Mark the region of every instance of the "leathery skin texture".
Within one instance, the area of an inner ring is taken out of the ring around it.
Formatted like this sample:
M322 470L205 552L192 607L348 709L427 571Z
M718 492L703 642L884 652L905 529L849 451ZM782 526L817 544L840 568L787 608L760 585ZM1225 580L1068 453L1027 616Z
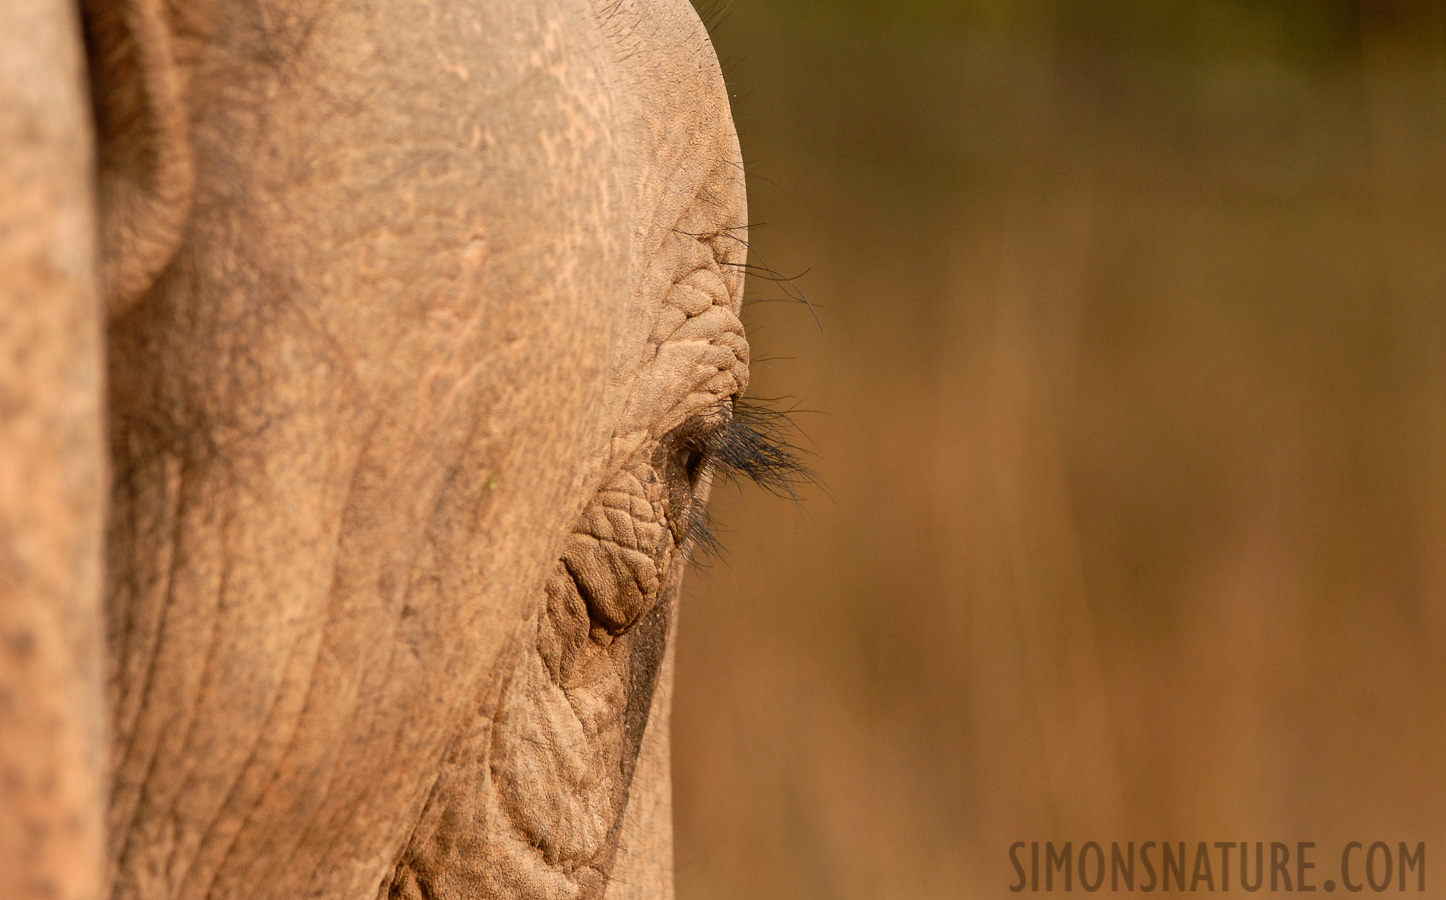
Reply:
M686 0L356 0L146 0L122 5L84 4L96 113L113 486L107 536L106 634L111 741L107 865L114 898L507 898L664 897L672 895L666 727L677 595L712 472L706 450L747 387L749 350L740 319L746 214L741 161L721 76L705 30Z
M491 719L478 718L448 769L389 890L391 897L480 896L601 896L608 886L639 754L650 717L684 568L691 508L707 502L706 472L691 473L670 434L687 425L704 430L746 386L748 351L732 294L713 251L686 234L674 238L679 257L697 266L673 284L647 345L651 357L630 396L604 477L566 539L526 642ZM621 890L656 897L668 891L670 870L631 873ZM476 771L484 763L489 770L479 782Z

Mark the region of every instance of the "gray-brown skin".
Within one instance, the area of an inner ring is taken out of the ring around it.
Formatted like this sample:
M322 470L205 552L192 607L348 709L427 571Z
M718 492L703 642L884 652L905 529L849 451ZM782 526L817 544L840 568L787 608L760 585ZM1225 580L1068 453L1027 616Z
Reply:
M670 633L695 509L706 500L710 470L696 456L747 386L748 347L739 321L746 204L738 145L709 37L686 0L169 0L96 0L82 5L95 117L98 295L104 308L111 477L104 606L109 792L103 874L88 881L83 851L61 896L135 898L652 897L672 895L666 739ZM0 855L0 879L28 877L25 863ZM100 351L77 338L81 368L99 366ZM99 473L93 445L75 454Z

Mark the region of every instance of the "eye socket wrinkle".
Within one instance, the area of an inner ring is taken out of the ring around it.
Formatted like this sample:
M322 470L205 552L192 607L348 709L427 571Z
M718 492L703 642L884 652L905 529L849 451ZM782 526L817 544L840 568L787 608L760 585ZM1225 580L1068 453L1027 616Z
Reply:
M771 407L771 401L754 398L732 398L710 412L695 417L672 433L673 461L679 473L686 476L688 499L685 505L675 500L674 509L687 509L673 532L695 566L704 564L704 559L720 557L723 549L706 503L693 502L691 494L704 475L737 485L745 478L775 495L798 501L798 483L816 481L803 461L807 454L792 441L797 429L787 411ZM761 258L755 264L748 259L757 256L746 237L749 224L719 224L709 230L692 231L676 226L673 232L708 245L718 266L778 284L787 301L806 305L817 323L817 313L795 280L805 273L789 276L768 266ZM743 259L731 258L741 249Z
M746 299L741 302L745 306L759 303L780 302L800 304L808 309L816 324L822 330L822 324L817 310L804 291L798 281L810 272L809 268L789 276L767 263L746 238L735 233L740 231L746 234L751 230L765 226L766 221L735 226L721 225L709 232L690 232L679 229L673 229L678 233L711 245L728 239L743 248L744 256L743 260L727 260L714 246L714 255L720 267L739 270L750 278L770 282L776 285L784 296L780 297ZM757 258L757 263L748 261Z

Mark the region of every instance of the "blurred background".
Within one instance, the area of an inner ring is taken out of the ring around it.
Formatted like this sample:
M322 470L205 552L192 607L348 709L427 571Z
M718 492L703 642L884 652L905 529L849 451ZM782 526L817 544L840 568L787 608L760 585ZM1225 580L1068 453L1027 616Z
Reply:
M774 283L754 277L746 317L755 352L754 393L794 407L825 491L806 485L797 506L751 488L714 494L727 556L690 579L682 612L674 728L678 890L681 899L1009 897L1011 841L1427 841L1433 880L1446 850L1446 76L1446 4L1400 0L734 0L722 9L703 3L730 83L749 173L754 262L798 279L822 324Z

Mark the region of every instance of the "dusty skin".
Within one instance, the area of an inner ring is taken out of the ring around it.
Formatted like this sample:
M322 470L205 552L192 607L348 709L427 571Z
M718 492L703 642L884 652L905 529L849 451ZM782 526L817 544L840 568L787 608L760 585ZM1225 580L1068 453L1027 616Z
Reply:
M748 347L739 318L746 218L741 162L723 83L706 33L687 0L321 1L301 0L0 0L0 782L0 896L12 899L670 897L672 874L667 726L675 597L719 448L739 435L732 405L747 387Z

